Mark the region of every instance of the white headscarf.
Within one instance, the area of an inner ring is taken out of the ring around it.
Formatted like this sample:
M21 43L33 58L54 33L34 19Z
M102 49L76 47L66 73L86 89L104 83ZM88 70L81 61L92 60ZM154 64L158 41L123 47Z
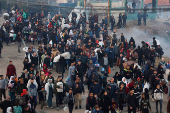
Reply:
M12 113L10 110L13 108L9 107L7 109L7 113Z
M11 76L9 82L10 84L12 80L13 81L15 81L11 79L15 77L13 76Z
M125 82L127 86L127 81L125 77L124 77L123 76L122 81L124 84ZM126 80L124 82L123 79L124 79Z

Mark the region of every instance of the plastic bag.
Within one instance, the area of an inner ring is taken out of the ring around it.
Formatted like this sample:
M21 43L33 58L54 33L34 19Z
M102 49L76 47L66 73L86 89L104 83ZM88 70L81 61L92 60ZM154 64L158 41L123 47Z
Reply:
M95 64L95 67L100 67L100 65L97 61Z
M105 68L103 66L101 69L101 73L104 74L105 72Z

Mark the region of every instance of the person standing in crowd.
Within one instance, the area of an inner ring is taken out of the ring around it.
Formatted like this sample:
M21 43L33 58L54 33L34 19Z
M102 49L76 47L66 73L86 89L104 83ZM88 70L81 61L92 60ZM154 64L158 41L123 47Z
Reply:
M44 87L42 86L40 91L39 92L39 99L41 104L41 108L43 111L44 108L43 107L46 103L46 98L47 92L46 92Z
M62 76L58 76L57 80L54 82L54 90L53 91L56 97L56 103L58 112L59 110L59 104L61 107L62 108L63 103L62 105L63 95L63 89L64 87L69 88L71 88L65 84L62 80Z
M72 89L69 89L69 95L68 93L69 100L68 105L69 109L69 113L72 113L73 112L73 108L75 100L74 98Z
M21 47L22 36L20 32L19 31L16 37L16 41L18 42L18 52L21 53L20 49Z
M96 102L97 102L95 97L94 97L92 92L90 92L88 98L87 96L86 105L86 110L92 110L94 106L95 104L96 106Z
M114 81L114 78L111 78L110 83L107 84L107 86L110 92L110 99L113 99L114 98L116 102L117 102L116 98L117 100L117 85Z
M115 23L115 19L113 15L110 17L110 26L111 24L110 30L113 31Z
M114 48L113 44L111 44L108 55L108 62L110 66L110 69L111 67L113 71L114 70L113 65L114 60L115 56Z
M144 24L146 27L146 20L148 16L149 15L145 12L144 11L143 18Z
M125 12L122 17L123 21L123 27L126 28L126 24L127 16Z
M6 112L8 107L12 107L12 105L13 107L12 102L9 96L7 96L7 98L3 101L1 103L1 108L3 111L3 113L8 113Z
M100 108L101 110L102 108L103 113L109 113L111 102L110 97L108 95L107 91L104 91L104 95L101 97Z
M132 89L131 88L130 93L127 97L128 113L134 112L132 113L136 113L137 101L137 100L134 94L134 90Z
M108 54L105 54L102 60L102 65L105 69L105 70L108 75L108 67L109 61L107 55Z
M85 75L83 64L82 66L81 61L78 61L77 70L78 77L80 78L82 83L84 82L83 77L84 79L84 73Z
M35 84L34 85L34 80L35 79L31 78L31 83L28 87L28 93L30 97L31 108L35 111L37 104L37 88Z
M141 26L141 23L142 15L140 11L137 16L138 18L138 26Z
M9 66L8 64L6 75L8 78L9 80L11 76L13 76L17 77L16 70L15 66L12 64L12 61L9 61Z
M142 97L140 104L140 113L149 113L149 108L151 112L151 108L150 103L148 98L146 98L144 93L143 92Z
M76 79L76 69L73 62L72 64L71 62L71 66L69 68L69 75L74 82Z
M45 88L45 89L47 92L46 96L47 102L47 108L51 108L52 109L53 108L52 105L53 91L53 86L52 79L48 79L48 83L46 83Z
M85 92L84 87L82 82L80 82L80 78L78 77L77 77L75 82L73 86L73 92L75 100L75 109L78 109L78 100L79 102L79 109L83 108L82 107L81 105L82 101L81 103L81 97L82 93L85 94Z
M133 10L133 13L135 13L136 4L135 0L133 0L132 6Z
M0 102L2 102L2 93L3 95L5 100L6 98L6 92L5 91L7 87L7 80L3 78L5 77L2 75L0 75Z
M160 113L163 113L162 110L163 95L163 91L160 89L160 85L157 85L155 90L154 91L154 98L156 102L156 112L159 113L158 110L158 103L160 103Z

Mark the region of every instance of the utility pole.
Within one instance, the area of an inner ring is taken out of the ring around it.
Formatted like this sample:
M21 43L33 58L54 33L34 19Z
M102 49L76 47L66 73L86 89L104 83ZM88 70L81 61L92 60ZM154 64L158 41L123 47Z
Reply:
M108 26L109 28L109 24L110 14L110 0L108 0L108 15L107 22L108 20L107 24L108 22Z
M86 10L86 0L84 0L84 7Z

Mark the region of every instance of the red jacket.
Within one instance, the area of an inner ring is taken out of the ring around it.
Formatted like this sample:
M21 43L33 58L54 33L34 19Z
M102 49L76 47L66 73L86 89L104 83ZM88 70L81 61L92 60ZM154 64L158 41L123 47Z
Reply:
M6 76L12 76L16 75L17 77L16 70L16 69L14 65L8 65L7 70Z

